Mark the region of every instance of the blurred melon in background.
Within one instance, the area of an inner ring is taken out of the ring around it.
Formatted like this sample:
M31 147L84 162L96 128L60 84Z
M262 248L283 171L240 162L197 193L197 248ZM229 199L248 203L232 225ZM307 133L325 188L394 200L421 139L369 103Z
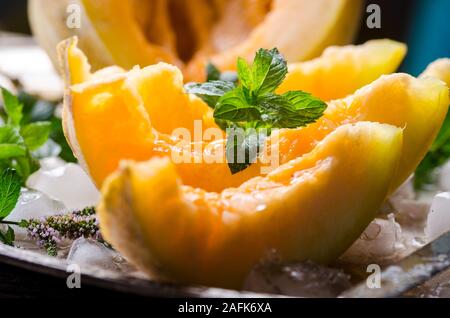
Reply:
M261 48L277 47L291 63L317 57L327 46L348 44L353 41L360 22L363 2L358 0L198 0L132 0L128 1L116 0L62 0L56 2L52 0L29 0L29 17L34 35L53 60L56 60L55 47L57 43L73 35L77 35L80 40L80 48L86 52L95 69L110 65L118 65L126 69L138 65L145 66L162 61L179 66L188 80L202 80L207 62L212 61L220 70L234 70L237 57L241 56L251 61L255 51ZM78 5L73 11L76 15L79 7L81 14L80 27L67 27L68 5Z
M417 76L428 64L440 57L450 55L450 30L446 17L450 9L450 2L446 0L398 0L394 1L388 0L362 0L363 6L361 22L356 31L355 43L362 43L375 38L389 38L406 43L409 47L408 56L400 70ZM29 34L31 29L28 23L27 0L0 0L1 9L0 14L0 32L5 31ZM364 22L368 16L364 9L367 5L372 3L377 4L382 8L381 29L369 29ZM44 15L54 19L61 15L61 5L66 0L50 1L52 9L47 10ZM63 35L61 29L53 29L54 34L47 33L47 39L40 37L42 41L54 41ZM104 56L99 56L97 67L113 64ZM145 25L146 10L142 10L139 21ZM47 52L56 57L56 52L49 42ZM151 38L159 37L159 33L149 31ZM89 46L83 48L84 52L90 52L90 58L95 54L89 51ZM186 46L188 41L184 40L179 46ZM50 0L35 0L35 1L45 3ZM131 47L127 44L125 48L128 52ZM120 20L115 19L115 23L120 25ZM259 21L254 17L248 21ZM57 23L64 23L64 18ZM99 4L105 1L94 1ZM138 0L137 2L143 3L146 1ZM249 33L242 32L246 37ZM309 31L315 31L311 26ZM233 22L237 21L233 17ZM304 46L304 42L299 44ZM70 2L75 4L77 1ZM221 1L212 1L218 3Z

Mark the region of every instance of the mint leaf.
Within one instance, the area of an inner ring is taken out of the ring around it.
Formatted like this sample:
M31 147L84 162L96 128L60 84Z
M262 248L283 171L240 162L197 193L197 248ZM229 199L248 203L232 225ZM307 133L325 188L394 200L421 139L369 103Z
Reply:
M15 170L9 169L5 169L0 176L0 219L2 219L9 215L14 208L18 200L20 194L21 186L21 181Z
M39 161L32 157L32 156L29 152L25 155L27 156L19 157L15 158L11 166L12 167L17 171L18 175L22 178L23 182L24 184L28 178L31 174L39 169L40 165L39 166Z
M10 126L0 126L0 144L21 144L23 143L23 139L20 134L18 130L14 127Z
M235 174L245 169L255 162L264 144L266 138L265 134L261 133L254 129L249 129L245 130L240 128L236 128L232 129L228 129L227 132L226 157L231 174Z
M37 122L29 124L21 128L20 132L24 140L25 145L32 151L37 149L43 145L47 140L49 136L51 129L51 123L42 121L41 122Z
M234 127L247 129L251 128L256 129L254 134L245 134L244 138L236 139L236 135L228 135L227 146L227 158L231 172L236 173L246 168L254 161L265 138L254 138L260 135L269 136L272 128L296 128L304 126L315 121L322 116L327 106L324 102L308 93L300 91L290 92L280 95L274 92L284 80L288 72L287 62L276 48L271 50L259 49L251 66L244 58L237 58L237 73L238 83L227 81L222 73L212 64L208 64L207 69L208 83L190 83L185 86L188 93L195 94L204 100L214 111L214 118L218 126L228 132L227 128ZM240 150L247 154L241 162L236 162L234 156L229 154L236 150Z
M270 50L260 49L257 53L253 65L252 72L253 82L252 89L256 95L261 95L272 92L283 82L288 72L287 63L283 56L279 52L276 48Z
M248 90L251 91L253 88L253 77L252 70L250 66L245 59L239 57L237 62L238 78L240 82L240 84Z
M26 155L26 149L24 146L15 144L8 144L4 143L6 144L0 144L0 159L7 159L24 156Z
M267 94L258 99L258 103L262 110L262 120L272 128L298 128L314 122L323 115L323 113L327 106L325 103L315 98L309 94L300 91L298 92L291 92L281 95L272 94Z
M214 112L214 118L222 120L227 120L235 122L239 122L259 120L261 115L257 107L247 104L247 97L242 87L238 87L222 96L219 100Z
M231 82L219 81L211 81L204 83L189 83L185 85L185 89L187 93L194 94L199 97L212 108L214 109L220 97L227 93L235 88L235 84Z
M206 67L206 72L207 82L213 81L220 80L221 74L220 70L213 64L210 62L209 61Z
M327 108L327 104L321 100L315 97L308 93L301 91L291 91L281 95L284 97L292 104L293 109L301 113L302 117L308 118L314 121L321 117L326 109Z
M6 89L5 88L1 88L4 103L4 107L6 112L8 116L8 124L10 124L14 126L19 126L23 116L22 112L23 106L20 102L19 99Z
M288 72L287 63L283 57L278 51L277 49L268 50L264 49L260 49L256 54L252 67L249 65L246 60L242 58L238 58L237 65L239 80L242 86L246 88L250 92L250 96L254 97L273 92L284 80Z
M3 233L0 229L0 241L7 245L12 246L14 245L15 235L14 231L9 225L6 233Z

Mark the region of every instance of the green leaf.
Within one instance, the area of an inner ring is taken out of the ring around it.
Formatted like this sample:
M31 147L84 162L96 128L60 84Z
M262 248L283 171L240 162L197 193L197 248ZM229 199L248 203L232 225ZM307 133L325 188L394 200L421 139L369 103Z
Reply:
M14 230L9 226L5 234L0 229L0 241L7 245L12 246L14 246L15 236Z
M185 85L185 89L187 93L194 94L201 98L204 101L213 109L215 108L218 101L220 97L221 97L228 92L234 89L235 87L234 83L230 82L220 81L210 81L212 82L200 83L189 83Z
M31 150L35 150L42 146L47 140L49 136L51 129L51 122L46 122L40 121L42 122L37 122L29 124L21 128L21 134L24 140L25 145Z
M247 130L239 128L232 129L228 129L227 133L226 156L229 168L232 174L235 174L245 169L255 162L264 144L266 137L266 135L254 129L249 129Z
M0 159L8 159L17 157L21 157L26 155L26 149L24 146L15 144L11 144L3 143L5 144L0 144Z
M206 72L207 82L211 81L215 81L220 80L221 74L220 70L213 64L210 62L209 61L206 67Z
M0 129L0 144L22 144L23 140L17 128L12 126L1 126Z
M5 169L0 176L0 219L2 219L9 215L16 205L20 194L21 186L21 181L15 170L9 169Z
M214 118L223 120L227 120L235 122L240 122L258 120L262 117L257 107L248 104L246 95L242 87L238 87L222 96L219 100L214 112Z
M278 86L283 82L288 72L287 63L283 56L279 52L276 48L271 50L261 49L257 52L252 68L252 75L253 81L252 90L255 95L261 95L275 91Z
M227 148L227 158L231 172L236 173L248 167L257 157L261 143L253 137L261 134L265 136L270 135L272 128L297 128L313 122L323 115L327 105L320 100L305 92L289 92L279 96L274 92L284 80L288 72L287 62L276 48L271 50L259 49L251 66L244 58L237 58L237 76L239 81L237 86L229 83L224 90L224 76L212 65L208 65L207 72L209 82L202 84L186 84L186 90L199 96L214 109L214 119L218 126L224 130L232 127L251 128L255 129L255 134L249 134L237 140L235 135L228 135ZM243 162L236 161L232 153L238 150L242 150L247 153L246 158ZM261 133L264 127L265 132Z
M327 104L321 100L315 97L308 93L301 91L291 91L281 95L284 97L292 104L293 110L300 111L303 117L306 117L311 119L316 120L322 116L327 107Z
M323 115L323 113L327 106L325 103L317 99L310 94L298 91L299 92L290 92L282 95L270 94L266 94L257 101L261 108L262 116L263 121L273 128L296 128L304 126L315 121Z
M20 102L19 99L6 89L2 87L2 93L4 104L5 110L7 114L8 118L8 123L15 126L19 126L23 116L22 112L23 106Z
M40 166L38 160L37 160L30 155L30 153L27 153L27 155L22 157L15 158L13 162L12 167L16 170L18 174L21 178L23 182L24 183L25 183L29 176L34 172L38 170Z
M237 63L238 77L241 85L249 90L252 90L253 84L253 77L251 68L245 59L239 57Z

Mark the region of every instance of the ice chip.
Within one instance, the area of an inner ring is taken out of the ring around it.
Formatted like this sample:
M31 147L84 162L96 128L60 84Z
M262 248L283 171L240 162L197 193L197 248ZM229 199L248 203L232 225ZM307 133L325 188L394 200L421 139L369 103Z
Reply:
M400 225L395 220L394 216L390 214L387 219L382 219L378 218L371 222L359 239L342 255L341 259L345 262L360 264L383 262L390 259L394 259L404 251L405 247L402 241L402 231Z
M430 212L428 215L427 222L425 229L425 233L428 239L431 241L435 239L449 231L450 231L450 192L445 192L436 195L433 200L431 205Z
M44 171L46 171L61 167L65 165L66 163L64 160L58 157L50 157L40 160L40 169Z
M79 265L81 269L85 266L92 266L107 270L121 271L128 268L123 258L116 252L97 241L91 239L79 238L73 242L66 260L70 263Z
M247 278L244 284L244 290L258 292L262 293L277 294L300 297L335 297L345 290L351 287L350 276L339 269L330 268L318 265L311 262L303 262L299 263L283 264L275 263L261 263L254 268Z
M17 222L23 219L39 218L41 217L60 214L64 212L65 208L64 204L59 201L52 199L43 193L33 190L23 188L20 195L19 199L14 209L5 219L7 221L13 221Z
M9 221L18 222L24 219L26 220L60 214L64 213L66 209L63 203L59 201L50 198L46 195L38 191L23 188L18 201L14 209L5 219L5 221ZM16 236L16 240L26 240L26 230L18 227L14 226Z
M30 188L41 191L52 198L63 202L67 209L72 210L82 209L86 207L93 206L98 202L99 197L99 193L89 177L81 167L77 164L69 163L60 166L57 162L52 162L56 166L52 168L52 163L50 163L39 170L29 177L26 184Z

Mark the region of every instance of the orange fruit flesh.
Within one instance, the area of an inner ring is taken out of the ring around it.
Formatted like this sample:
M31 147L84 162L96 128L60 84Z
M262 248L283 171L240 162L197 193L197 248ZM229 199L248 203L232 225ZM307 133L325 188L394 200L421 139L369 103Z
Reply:
M305 128L281 130L268 140L266 147L271 148L271 140L278 136L279 143L280 165L313 149L315 145L332 131L343 124L361 121L372 121L392 124L398 127L405 127L405 139L406 145L401 159L402 165L393 185L398 186L409 176L428 149L430 143L434 138L446 113L448 94L444 85L432 79L418 80L404 74L396 74L381 78L369 86L359 91L352 96L345 99L330 102L327 110L321 119ZM78 90L78 86L72 87L72 97L75 128L77 132L77 140L80 145L89 170L99 186L109 174L116 169L120 161L124 159L144 160L156 155L171 155L173 151L180 151L177 145L177 140L161 134L155 139L148 114L138 98L130 93L130 89L120 81L108 84L102 84L102 90L95 88L95 97L89 94L89 90ZM183 163L177 164L177 170L185 184L211 191L218 191L230 187L237 186L246 180L261 173L261 162L267 162L263 154L261 160L242 172L232 175L226 163ZM191 143L189 147L194 156L204 154L204 149L212 145L207 142L200 142L200 151L194 152ZM224 153L225 141L220 139L214 144ZM430 127L429 122L435 122L436 126ZM421 93L415 95L412 91Z
M230 288L241 288L244 279L254 265L271 249L275 249L283 261L308 260L327 262L339 255L356 239L375 215L376 210L385 198L400 156L402 140L402 130L393 126L374 123L361 122L354 125L341 126L331 133L309 153L285 164L264 177L254 177L237 188L226 189L220 193L211 193L202 189L185 186L176 169L169 159L155 158L147 162L139 163L124 162L121 168L107 179L102 188L102 200L97 209L103 236L140 269L150 274L152 278L164 278L183 283L200 284Z
M404 44L387 39L369 41L361 45L351 45L340 47L335 46L327 48L321 56L310 61L299 63L294 63L289 66L289 72L285 80L278 89L279 93L296 90L302 90L310 93L326 101L341 98L354 93L358 89L376 80L382 75L389 74L395 72L405 56L407 49Z
M99 187L105 178L116 169L120 161L124 159L143 160L155 155L168 155L179 150L177 139L169 135L175 129L181 127L188 128L193 138L194 134L194 120L201 121L202 132L215 127L210 110L200 99L184 93L182 85L182 75L175 67L162 63L142 69L136 68L127 73L116 67L105 69L92 74L86 59L81 51L76 48L76 40L73 39L60 46L60 54L66 62L68 71L66 82L74 84L69 87L70 103L65 109L66 117L72 117L66 127L72 147ZM365 101L364 92L358 98L329 102L329 107L324 116L316 123L304 128L280 131L280 164L284 163L309 151L330 132L342 124L365 120L374 120L397 124L401 127L405 124L405 117L393 110L391 117L396 117L400 120L390 119L386 121L382 118L387 109L377 105L382 95L401 78L400 82L409 82L406 75L396 75L393 77L376 83L373 90L378 92L379 98L374 97L372 102ZM177 169L186 184L199 187L211 191L219 191L228 187L236 186L254 176L262 174L259 162L233 176L225 163L178 163ZM379 52L379 47L389 47L384 59L386 66L382 72L395 68L405 50L403 45L387 40L380 40L378 44L370 42L355 51L357 56L370 60L370 54L362 52ZM211 158L220 151L224 154L225 141L221 138L212 143L199 139L197 148L187 145L195 157ZM332 49L324 60L316 60L311 77L319 76L323 67L328 69L328 74L334 74L325 60L341 60L351 52L351 47L343 47L341 52L337 49ZM360 80L360 84L376 75L380 62L374 62L375 68L368 67ZM403 104L401 90L386 93L392 95L396 105ZM373 112L361 113L359 103L363 109L380 108L380 116L375 116ZM299 63L292 74L298 76L300 70L305 69ZM328 77L330 87L341 81ZM204 155L205 149L214 148L213 155ZM271 142L269 138L266 148L271 149ZM342 89L342 95L346 94L348 90ZM72 137L70 127L74 125ZM300 77L308 78L303 72ZM210 177L204 178L206 172ZM301 88L301 80L297 86Z

